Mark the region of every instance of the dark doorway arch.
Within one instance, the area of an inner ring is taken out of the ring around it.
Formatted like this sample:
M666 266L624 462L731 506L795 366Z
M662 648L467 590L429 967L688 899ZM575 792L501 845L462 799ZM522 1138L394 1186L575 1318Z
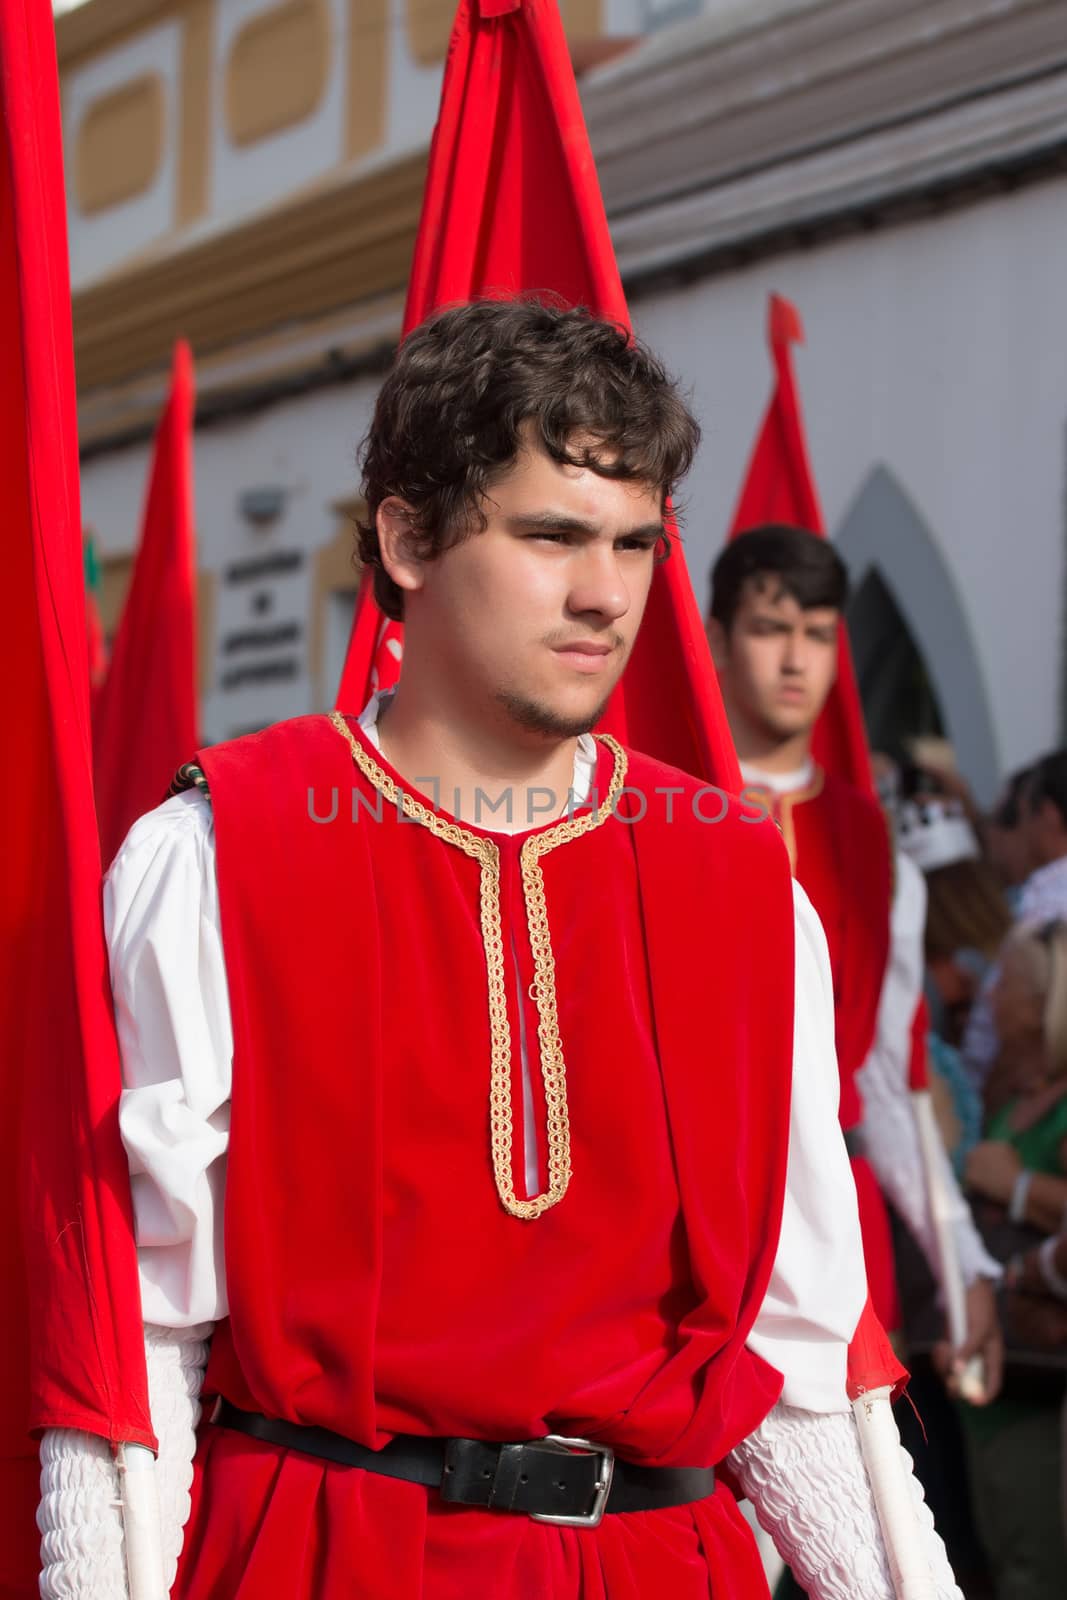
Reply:
M870 473L838 529L834 542L850 569L853 596L847 615L864 706L876 748L879 736L940 731L952 742L960 766L983 803L991 800L999 783L999 761L984 679L971 631L954 583L927 524L892 474L881 464ZM907 727L908 717L918 718L918 725Z
M907 739L916 735L945 735L944 719L929 669L890 591L877 568L870 568L848 603L847 618L857 677L872 749L887 752L900 762L908 758Z

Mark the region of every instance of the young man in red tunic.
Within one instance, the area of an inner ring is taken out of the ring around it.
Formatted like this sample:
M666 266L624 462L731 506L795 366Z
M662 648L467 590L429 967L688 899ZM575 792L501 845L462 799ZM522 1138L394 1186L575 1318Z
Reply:
M848 588L847 569L830 541L802 529L766 524L742 533L725 546L712 571L708 632L745 784L745 796L764 805L781 827L793 871L818 913L827 939L833 983L836 1045L841 1082L840 1117L855 1174L871 1298L883 1326L893 1330L900 1323L890 1232L883 1191L914 1230L936 1274L940 1264L907 1079L913 1025L922 990L925 892L921 873L907 857L894 853L885 817L875 799L813 761L813 734L836 679L839 631ZM983 1355L990 1396L999 1382L1001 1348L990 1281L999 1271L986 1253L946 1160L943 1177L955 1194L955 1235L968 1293L969 1337L957 1360Z
M845 1389L846 1350L866 1295L854 1189L838 1127L830 979L822 933L770 822L692 779L591 732L628 659L664 540L664 504L696 448L696 426L657 361L618 329L579 313L498 301L448 311L409 336L381 393L364 455L368 520L360 541L385 611L406 623L401 686L354 716L305 717L199 754L191 786L135 825L108 875L107 918L126 1085L121 1121L131 1163L169 1573L182 1600L662 1600L756 1600L767 1587L730 1484L739 1484L820 1600L890 1600L893 1591ZM106 1444L61 1430L43 1441L44 1596L124 1594L114 1471ZM942 1598L959 1594L926 1514L916 1523ZM191 1498L193 1431L201 1396L207 1398Z

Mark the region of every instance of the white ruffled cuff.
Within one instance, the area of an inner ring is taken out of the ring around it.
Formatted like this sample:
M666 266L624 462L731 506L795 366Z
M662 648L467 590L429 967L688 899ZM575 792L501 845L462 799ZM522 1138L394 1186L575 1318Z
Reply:
M42 1535L40 1591L43 1600L125 1600L127 1593L123 1532L117 1468L108 1442L92 1434L65 1429L47 1431L40 1442L41 1496L36 1520Z
M778 1551L812 1600L894 1600L894 1590L872 1492L862 1457L855 1419L851 1414L817 1414L778 1403L761 1425L730 1455L729 1464ZM911 1477L916 1508L916 1538L921 1541L936 1587L937 1600L963 1600L917 1479ZM902 1450L910 1474L912 1463Z

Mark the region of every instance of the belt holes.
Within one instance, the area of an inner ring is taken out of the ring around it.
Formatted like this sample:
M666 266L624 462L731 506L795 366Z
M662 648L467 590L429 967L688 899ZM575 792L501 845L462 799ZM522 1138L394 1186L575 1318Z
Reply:
M520 1476L519 1482L524 1484L528 1482L528 1475L523 1472Z
M450 1464L446 1464L445 1469L446 1474L450 1474L454 1472L454 1466Z
M565 1489L565 1482L561 1481L556 1482L556 1487L561 1491Z
M482 1476L487 1479L492 1477L492 1473L490 1469L483 1469Z

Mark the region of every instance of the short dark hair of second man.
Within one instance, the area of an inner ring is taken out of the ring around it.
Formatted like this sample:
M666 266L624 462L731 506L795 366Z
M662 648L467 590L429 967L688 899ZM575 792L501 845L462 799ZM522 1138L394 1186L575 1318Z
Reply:
M1067 749L1060 749L1049 753L1040 759L1032 771L1032 781L1025 793L1029 807L1035 810L1045 801L1051 802L1059 813L1063 823L1067 827Z
M771 579L804 610L832 608L842 612L848 597L848 569L828 539L809 531L785 525L764 524L738 534L723 548L711 572L710 613L728 634L735 619L748 581Z

